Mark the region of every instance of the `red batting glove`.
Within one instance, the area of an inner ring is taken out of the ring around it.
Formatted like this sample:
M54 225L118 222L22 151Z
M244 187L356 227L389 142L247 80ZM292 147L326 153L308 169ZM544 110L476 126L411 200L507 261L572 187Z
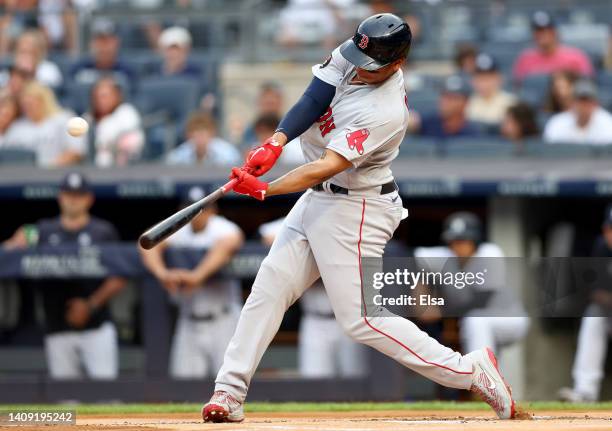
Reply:
M268 188L268 183L259 180L254 176L248 173L242 169L234 166L230 179L238 179L238 184L232 189L237 193L250 196L262 201L265 199L265 195Z
M244 167L246 169L251 171L252 175L258 177L264 174L271 169L281 154L283 147L272 138L268 138L262 145L255 148L248 153Z

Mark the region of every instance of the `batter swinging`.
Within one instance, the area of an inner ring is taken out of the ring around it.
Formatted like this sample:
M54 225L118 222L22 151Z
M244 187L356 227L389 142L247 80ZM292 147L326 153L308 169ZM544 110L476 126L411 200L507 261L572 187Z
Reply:
M250 152L244 167L232 169L232 177L240 180L234 191L262 200L267 196L306 191L291 210L259 271L216 380L216 390L202 411L204 421L237 422L244 420L243 405L252 376L264 352L276 333L286 310L321 276L336 318L346 333L357 341L377 349L409 368L445 386L471 390L479 394L495 411L500 418L513 418L515 411L510 390L500 373L493 352L485 349L462 355L440 344L408 320L362 314L362 275L360 259L364 257L382 257L385 246L403 217L403 207L390 168L406 131L408 111L401 66L409 50L412 36L409 26L396 15L380 14L368 18L360 24L353 38L340 45L324 63L313 67L314 78L302 97L284 118L275 134L266 143ZM301 135L302 152L308 162L269 184L256 179L271 168L287 142Z

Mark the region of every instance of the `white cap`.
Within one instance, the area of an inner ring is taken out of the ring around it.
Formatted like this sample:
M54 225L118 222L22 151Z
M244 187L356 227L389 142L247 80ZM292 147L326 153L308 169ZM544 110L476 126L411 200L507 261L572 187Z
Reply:
M183 27L174 26L166 29L162 32L159 38L159 43L160 47L165 48L175 45L182 46L191 46L192 40L189 32Z

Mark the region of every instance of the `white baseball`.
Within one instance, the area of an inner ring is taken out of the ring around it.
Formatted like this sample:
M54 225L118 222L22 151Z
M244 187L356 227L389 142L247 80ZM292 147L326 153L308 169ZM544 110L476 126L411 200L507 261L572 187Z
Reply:
M88 132L89 126L87 121L80 117L73 117L68 120L67 125L67 130L70 135L74 137L78 137L83 135Z

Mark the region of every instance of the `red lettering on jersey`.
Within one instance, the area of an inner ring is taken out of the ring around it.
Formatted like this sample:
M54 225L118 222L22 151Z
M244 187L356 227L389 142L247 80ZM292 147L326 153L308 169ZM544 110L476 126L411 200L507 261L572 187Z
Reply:
M332 109L330 106L327 111L316 121L320 123L319 128L321 132L321 136L324 137L333 130L335 129L335 125L333 115Z
M357 149L357 151L361 156L364 152L363 143L366 141L370 134L368 129L362 129L351 133L347 133L346 136L349 149L354 150L352 149Z

